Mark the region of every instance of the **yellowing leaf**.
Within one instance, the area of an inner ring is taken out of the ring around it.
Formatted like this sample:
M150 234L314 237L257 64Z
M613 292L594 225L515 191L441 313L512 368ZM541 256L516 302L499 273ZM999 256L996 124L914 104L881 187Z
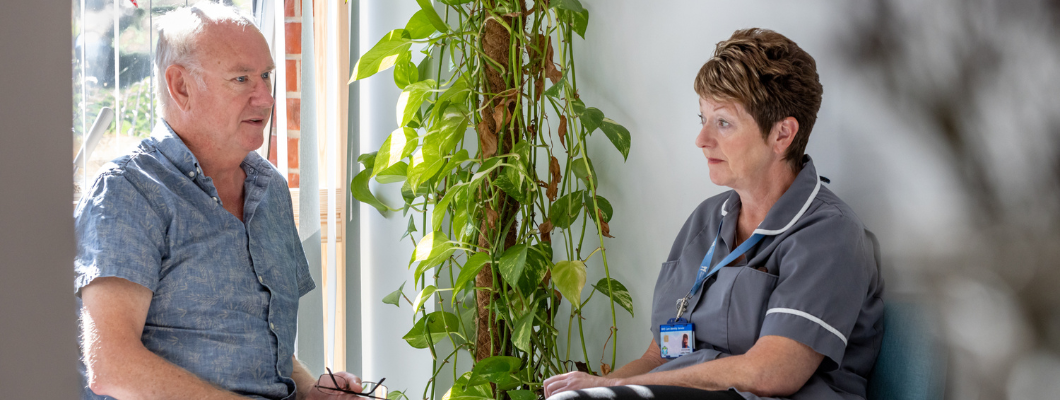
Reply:
M576 260L574 261L561 261L555 264L552 271L552 280L562 295L570 300L573 307L580 308L581 304L581 292L585 285L586 275L586 268L583 262Z

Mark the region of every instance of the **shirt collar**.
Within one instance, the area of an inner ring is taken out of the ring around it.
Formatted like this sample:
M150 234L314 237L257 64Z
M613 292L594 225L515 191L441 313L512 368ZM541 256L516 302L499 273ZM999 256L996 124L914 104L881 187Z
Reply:
M172 129L164 119L159 119L154 128L151 135L155 142L155 146L163 156L164 156L183 174L190 177L201 174L202 172L196 157L190 150L183 141Z
M821 183L811 158L804 154L803 167L790 187L771 208L766 217L754 232L755 234L770 235L778 235L791 228L806 211L819 191ZM738 210L741 204L739 196L734 190L721 208L721 216L725 216L731 211Z

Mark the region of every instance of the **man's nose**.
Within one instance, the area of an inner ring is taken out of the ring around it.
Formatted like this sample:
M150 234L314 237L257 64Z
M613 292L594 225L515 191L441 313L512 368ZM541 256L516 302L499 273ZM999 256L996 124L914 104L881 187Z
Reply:
M251 104L257 106L264 108L270 107L274 104L275 100L272 94L273 86L272 80L261 79L255 87L251 97Z

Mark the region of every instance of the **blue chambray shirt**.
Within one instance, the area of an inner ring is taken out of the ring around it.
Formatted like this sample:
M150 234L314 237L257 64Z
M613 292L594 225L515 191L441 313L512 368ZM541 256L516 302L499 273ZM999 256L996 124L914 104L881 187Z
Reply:
M150 138L143 140L134 151L107 164L75 210L78 250L75 262L77 293L97 277L120 277L148 288L153 294L142 336L143 345L149 350L214 385L248 397L274 399L294 398L295 383L291 378L298 298L315 288L293 219L291 198L284 178L265 160L251 151L241 165L246 173L243 223L222 207L212 179L203 175L194 155L164 121L159 120ZM103 398L84 388L83 399Z

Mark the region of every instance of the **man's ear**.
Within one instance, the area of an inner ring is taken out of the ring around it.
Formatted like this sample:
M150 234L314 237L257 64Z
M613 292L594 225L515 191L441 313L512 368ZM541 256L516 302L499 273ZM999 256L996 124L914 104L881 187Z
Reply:
M184 67L179 65L171 65L165 71L165 79L168 91L172 99L172 104L182 111L187 112L191 104L190 86L194 77L190 76L190 71Z
M782 157L785 155L799 129L799 122L793 117L786 117L775 124L770 135L770 145L772 146L774 153Z

